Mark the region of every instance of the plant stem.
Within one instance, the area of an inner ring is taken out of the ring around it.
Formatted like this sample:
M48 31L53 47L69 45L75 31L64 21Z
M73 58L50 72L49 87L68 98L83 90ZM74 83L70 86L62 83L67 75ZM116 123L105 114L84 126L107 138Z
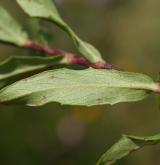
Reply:
M55 48L53 48L39 44L35 43L31 41L30 41L23 47L25 48L38 51L45 53L52 56L63 56L67 64L76 64L87 67L92 67L96 69L115 69L120 70L120 69L113 66L114 65L109 64L104 61L100 61L96 63L92 63L89 61L84 57L77 55L75 55L71 53Z

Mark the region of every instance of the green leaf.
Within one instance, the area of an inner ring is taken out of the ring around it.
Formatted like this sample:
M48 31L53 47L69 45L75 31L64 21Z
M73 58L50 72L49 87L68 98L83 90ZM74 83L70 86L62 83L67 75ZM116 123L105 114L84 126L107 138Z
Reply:
M62 104L73 105L81 105L88 106L104 104L113 104L121 102L132 101L136 101L141 100L145 98L149 95L150 91L155 89L157 84L153 82L153 80L147 76L142 74L134 73L121 72L113 70L99 70L90 68L85 70L80 70L60 69L48 71L35 75L34 76L17 82L5 88L0 91L0 103L13 101L18 102L31 106L40 106L52 102L57 102Z
M121 139L116 143L105 153L101 157L96 165L110 165L114 163L120 159L126 156L132 152L138 150L143 147L148 145L152 145L156 144L160 142L160 134L158 134L153 136L147 137L139 137L133 136L123 135Z
M99 61L103 62L100 52L94 47L90 44L80 39L75 33L67 24L61 17L58 12L52 0L17 0L17 2L22 8L26 13L32 17L40 17L48 20L51 21L61 28L63 30L73 39L74 43L80 52L81 53L90 61L94 63L99 62Z
M4 42L8 42L16 45L21 46L25 45L27 43L28 39L27 33L23 31L21 25L18 25L20 24L16 22L4 8L0 7L0 40Z
M9 58L4 61L0 63L0 84L4 84L10 80L8 79L11 79L21 74L24 74L28 72L35 71L40 69L47 68L47 67L56 64L59 60L60 62L61 57L46 57L48 58L40 57L22 56L17 56Z

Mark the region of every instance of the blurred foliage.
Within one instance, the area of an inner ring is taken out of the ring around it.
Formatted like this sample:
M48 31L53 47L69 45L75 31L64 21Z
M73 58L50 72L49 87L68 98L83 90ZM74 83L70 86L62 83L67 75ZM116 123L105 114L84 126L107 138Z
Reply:
M90 165L96 163L100 155L115 142L118 140L122 133L140 135L149 135L159 131L160 119L160 114L156 105L153 96L148 99L138 103L124 103L113 106L102 106L89 108L79 107L72 107L56 105L50 105L39 108L31 108L23 106L0 106L0 129L1 133L0 140L0 164L32 165L49 165L53 164L60 165ZM159 20L160 12L159 8L160 0L68 0L56 0L59 9L63 17L83 39L92 43L100 50L107 61L129 71L142 72L148 74L156 78L159 71L160 49L159 45L160 37L160 22ZM116 164L131 165L151 165L160 163L160 146L158 145L153 147L149 147L139 151L120 161ZM49 23L44 21L40 21L42 28L49 30L49 36L54 36L50 41L50 45L64 49L73 52L77 53L70 39L61 31ZM28 18L13 0L1 0L0 4L6 8L23 24L28 27ZM0 44L1 60L9 56L16 55L21 55L29 53L17 48Z

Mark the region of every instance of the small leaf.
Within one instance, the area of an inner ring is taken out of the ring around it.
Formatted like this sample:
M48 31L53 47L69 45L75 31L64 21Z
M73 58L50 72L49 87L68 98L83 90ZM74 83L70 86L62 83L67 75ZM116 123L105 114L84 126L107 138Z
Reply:
M14 20L4 8L0 7L0 40L4 42L8 42L16 45L21 46L25 45L27 43L28 39L27 33L23 31L21 25Z
M35 75L34 76L17 82L5 88L0 91L0 103L13 101L17 102L17 101L30 106L40 106L50 102L58 102L62 104L73 105L79 105L88 106L104 104L113 104L121 102L130 101L136 101L141 100L145 98L149 95L150 91L156 87L156 83L154 83L152 79L145 75L136 73L132 73L122 72L111 70L99 70L90 68L85 70L80 70L60 69L48 71Z
M60 62L60 57L46 57L48 58L40 57L22 56L17 56L9 58L4 61L0 63L0 82L1 84L5 84L6 81L7 83L9 79L11 79L16 76L22 74L29 72L34 71L45 68L48 66L50 66L56 64L59 60Z
M148 137L140 137L124 135L123 136L120 140L116 143L105 153L101 157L96 165L110 165L114 163L120 159L126 156L132 152L137 150L147 145L152 145L156 144L160 142L160 134L156 135Z
M66 32L67 32L69 36L73 39L74 43L81 53L90 61L94 63L101 61L103 62L100 52L94 47L90 44L80 39L75 33L67 24L61 17L58 12L52 0L17 0L17 2L27 14L33 17L40 17L48 20L51 21L57 25Z

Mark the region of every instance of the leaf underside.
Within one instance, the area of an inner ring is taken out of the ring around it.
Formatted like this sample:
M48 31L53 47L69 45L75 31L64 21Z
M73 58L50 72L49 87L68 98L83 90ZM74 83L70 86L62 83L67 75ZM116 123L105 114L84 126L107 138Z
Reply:
M122 102L136 101L141 100L147 97L155 84L152 79L147 76L142 74L122 72L111 70L99 70L90 68L85 70L80 70L60 69L48 71L38 74L26 79L17 82L5 88L0 91L0 102L3 103L11 103L9 102L22 103L31 106L40 106L52 102L57 102L62 104L73 105L78 105L89 106L105 104L113 104L117 103Z

